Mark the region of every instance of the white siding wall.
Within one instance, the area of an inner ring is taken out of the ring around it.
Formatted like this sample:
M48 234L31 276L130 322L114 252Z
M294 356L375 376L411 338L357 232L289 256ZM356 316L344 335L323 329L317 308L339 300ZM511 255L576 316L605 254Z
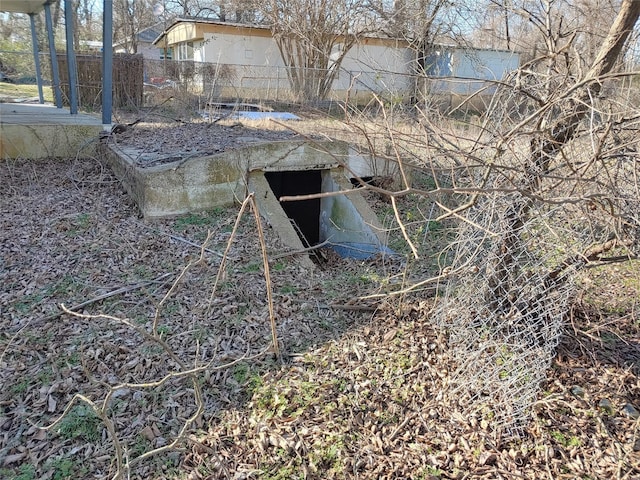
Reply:
M205 33L204 43L205 57L208 62L235 65L239 65L264 66L268 65L277 66L284 66L278 49L273 39L266 37L259 37L245 36L223 33Z
M519 64L519 55L509 52L485 50L455 49L453 53L452 64L452 79L434 81L432 85L432 91L440 93L452 93L464 95L472 94L481 90L486 94L492 94L495 90L495 86L490 82L503 79L507 73L518 68ZM478 79L479 81L467 80L469 79Z
M160 60L163 53L163 50L156 47L150 44L144 43L138 43L138 53L142 54L145 59L154 60Z
M356 92L361 91L372 91L396 94L407 89L409 82L409 77L405 74L409 71L410 59L410 51L405 48L397 48L389 46L362 43L356 45L348 52L343 61L339 80L334 85L334 89L345 90L350 87L353 78L353 88Z
M458 49L454 58L454 75L459 77L474 78L489 80L501 80L510 71L515 70L518 66L519 60L517 55L510 52L483 50L466 50Z

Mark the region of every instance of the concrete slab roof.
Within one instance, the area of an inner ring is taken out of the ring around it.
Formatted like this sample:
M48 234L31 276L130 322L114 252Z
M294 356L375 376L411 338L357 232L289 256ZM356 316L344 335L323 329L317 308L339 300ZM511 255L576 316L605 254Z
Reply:
M82 114L70 115L67 109L56 108L52 105L21 103L0 103L0 125L14 124L19 125L75 125L102 126L100 119L90 115Z
M42 10L45 4L55 3L56 0L0 0L0 11L5 12L30 14L31 13L36 13Z

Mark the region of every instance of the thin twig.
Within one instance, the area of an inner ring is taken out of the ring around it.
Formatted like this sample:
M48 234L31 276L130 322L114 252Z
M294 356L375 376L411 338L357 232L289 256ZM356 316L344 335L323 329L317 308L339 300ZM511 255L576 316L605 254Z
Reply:
M395 217L404 238L411 250L415 259L419 259L419 255L416 248L413 243L409 237L404 224L401 218L400 219L400 214L397 208L397 204L395 199L392 195L391 201Z
M378 310L378 306L363 305L337 304L330 304L326 306L328 308L345 310L362 311L367 311L374 312Z
M153 228L140 222L131 221L132 222L149 230L156 233L170 237L172 239L200 249L202 248L202 245L194 242L186 238L182 237ZM212 250L208 248L205 248L204 251L212 254L222 258L223 254Z
M282 253L276 255L272 255L271 258L273 260L289 256L301 254L305 253L321 248L330 244L330 240L326 240L322 242L312 246L301 249L296 250Z
M6 353L17 337L28 327L36 324L53 320L59 317L68 310L74 312L89 305L93 304L111 297L142 288L153 283L157 283L171 275L171 273L165 273L154 279L141 282L130 286L122 287L90 299L84 302L64 308L57 312L47 316L34 319L29 319L11 338L0 355L0 364L1 364Z
M266 289L273 346L274 352L277 360L281 361L281 354L279 348L277 334L272 288L269 265L269 260L267 252L265 239L260 216L254 193L250 193L248 196L254 213L263 260Z
M154 336L158 336L157 333L160 311L163 305L173 293L182 279L193 266L203 261L206 248L212 237L212 232L208 231L207 237L201 246L201 252L199 258L191 261L186 265L178 276L174 281L170 289L169 290L157 305L154 317L152 330Z
M209 301L209 306L206 314L209 315L213 299L218 287L219 282L224 274L227 258L236 235L243 214L249 202L249 196L242 203L239 211L236 217L235 223L228 240L222 257L210 296Z
M165 273L152 280L145 281L129 286L119 288L81 303L66 308L71 311L76 311L89 305L114 296L124 293L139 289L151 284L160 282L162 280L172 275L171 273ZM50 320L59 316L66 312L63 310L44 319L46 320Z

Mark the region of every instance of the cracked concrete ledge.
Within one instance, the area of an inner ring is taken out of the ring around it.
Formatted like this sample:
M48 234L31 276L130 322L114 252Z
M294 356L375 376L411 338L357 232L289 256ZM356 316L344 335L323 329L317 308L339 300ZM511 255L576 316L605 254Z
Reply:
M95 156L98 137L102 130L102 125L26 125L0 124L0 159L16 159L73 158L77 156Z
M6 159L74 158L78 156L95 156L99 136L103 129L100 119L86 114L77 114L71 115L68 110L57 108L51 105L33 104L7 103L0 102L0 158Z

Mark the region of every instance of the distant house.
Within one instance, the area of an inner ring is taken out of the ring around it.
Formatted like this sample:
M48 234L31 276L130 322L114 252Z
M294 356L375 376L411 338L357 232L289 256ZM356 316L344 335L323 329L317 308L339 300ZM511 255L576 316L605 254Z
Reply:
M160 60L164 58L165 51L164 48L160 48L153 43L156 38L163 33L163 24L156 24L156 25L143 29L134 36L137 44L137 53L143 55L144 60ZM114 51L116 53L134 53L131 42L124 41L113 45ZM167 58L171 60L171 51L170 48L167 52Z
M102 52L103 43L101 41L81 40L80 39L78 48L78 52L83 53L98 53Z
M222 73L236 93L243 89L260 90L262 96L280 88L285 88L287 82L286 67L269 27L242 24L205 19L179 18L154 40L154 45L162 49L166 48L172 51L174 60L193 63L205 63L217 66L211 71ZM348 90L351 95L369 95L373 92L389 94L397 98L406 98L415 86L415 77L412 73L415 68L415 54L404 39L373 37L364 37L348 52L342 62L340 73L334 82L332 91L334 96L343 97ZM468 96L484 88L489 94L488 81L500 79L519 66L519 54L508 51L487 50L447 46L440 46L427 59L427 77L430 83L429 90L434 93ZM217 88L225 88L224 78L219 78ZM202 77L202 88L207 88L207 79Z

